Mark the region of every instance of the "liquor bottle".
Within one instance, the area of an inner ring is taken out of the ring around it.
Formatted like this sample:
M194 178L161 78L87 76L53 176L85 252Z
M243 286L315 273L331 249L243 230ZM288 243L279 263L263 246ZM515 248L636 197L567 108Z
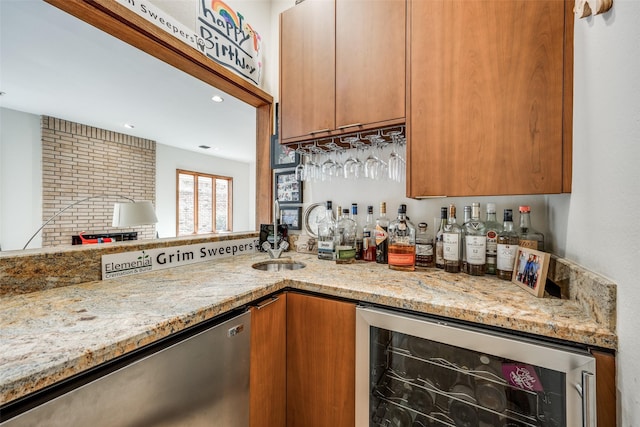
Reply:
M480 218L480 203L472 203L471 218L466 224L464 230L465 235L464 242L465 240L467 269L468 274L477 276L481 276L485 274L486 266L486 232L485 225Z
M497 238L499 233L503 230L503 226L496 219L496 208L495 203L487 203L487 215L485 223L486 237L486 274L496 275L497 250Z
M463 235L462 228L457 224L456 215L456 208L454 204L450 204L448 214L448 218L447 223L444 228L443 239L443 254L445 269L446 272L457 273L461 271L462 261L462 245Z
M544 251L544 235L531 227L530 212L530 206L519 206L520 217L519 246L530 249Z
M360 261L363 257L363 231L362 227L358 224L358 212L357 203L352 203L351 207L351 211L350 218L355 221L356 227L356 238L355 242L356 252L355 259Z
M519 234L514 230L512 209L504 209L504 215L503 230L499 233L497 241L497 258L496 273L498 278L505 280L511 280L519 241Z
M380 202L380 217L376 219L375 237L376 247L376 263L387 264L388 262L388 229L389 221L386 215L386 202Z
M436 254L436 267L444 270L443 242L444 230L447 223L447 218L448 212L447 207L441 207L440 216L440 224L435 236Z
M388 225L388 264L390 269L405 271L414 271L416 258L416 233L415 228L411 222L406 218L406 204L401 204L398 210L398 217Z
M345 208L342 212L342 217L337 221L335 237L335 259L337 264L341 264L354 263L356 255L356 223L353 219L349 218L349 209Z
M332 202L327 200L326 205L326 211L325 216L318 225L318 258L324 260L335 260L335 247L334 243L335 235L335 221L333 217Z
M463 234L462 239L462 262L461 271L468 273L468 268L466 256L466 245L464 241L465 227L466 229L467 224L471 219L471 206L464 206L463 211L463 217L462 228Z
M367 206L367 215L364 227L363 228L363 257L364 261L376 261L376 255L375 232L375 223L373 219L373 206Z
M418 228L416 232L416 261L415 263L416 269L423 269L435 267L435 251L433 235L428 230L428 224L423 222L418 224Z

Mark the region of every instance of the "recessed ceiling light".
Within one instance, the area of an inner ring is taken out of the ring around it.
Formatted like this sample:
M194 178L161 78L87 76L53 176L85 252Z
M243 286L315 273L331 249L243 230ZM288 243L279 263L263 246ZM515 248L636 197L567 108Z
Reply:
M130 129L134 129L135 127L134 125L127 123L123 125L125 126L123 127Z
M215 102L220 103L224 101L224 100L221 96L217 95L214 95L211 99Z

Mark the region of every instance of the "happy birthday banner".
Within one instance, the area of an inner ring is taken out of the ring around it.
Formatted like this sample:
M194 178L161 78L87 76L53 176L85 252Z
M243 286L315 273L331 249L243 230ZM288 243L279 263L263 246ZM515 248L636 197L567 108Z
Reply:
M262 71L261 48L261 37L244 18L242 14L235 11L222 1L216 0L199 0L198 12L195 25L196 31L191 30L147 0L115 0L120 4L197 50L216 62L230 69L259 86L261 82Z
M240 13L236 12L223 2L218 0L199 0L199 6L198 17L196 25L198 35L204 43L198 46L206 56L259 85L261 81L261 37L244 18Z

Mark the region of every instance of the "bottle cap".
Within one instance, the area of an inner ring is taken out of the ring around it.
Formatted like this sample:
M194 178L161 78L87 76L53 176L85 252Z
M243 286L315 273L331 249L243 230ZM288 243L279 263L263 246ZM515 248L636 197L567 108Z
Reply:
M352 213L352 214L357 215L357 203L352 203L351 207Z
M370 204L367 208L367 211L369 214L373 214L373 206L371 205Z
M428 224L424 222L420 222L418 225L419 230L420 229L424 229L426 230L428 228Z
M531 209L530 210L530 206L524 205L523 206L519 206L519 212L522 213L529 213Z
M332 201L327 201L326 204L326 208L328 209L332 209Z
M343 214L347 214L349 213L349 209L348 208L344 208L342 211Z
M486 208L487 213L496 213L496 207L495 203L487 203Z
M513 220L513 218L512 209L504 209L503 217L505 222L512 222Z
M446 219L447 217L448 208L446 207L441 207L441 219Z
M398 213L401 213L406 214L406 206L405 204L401 204L398 209Z

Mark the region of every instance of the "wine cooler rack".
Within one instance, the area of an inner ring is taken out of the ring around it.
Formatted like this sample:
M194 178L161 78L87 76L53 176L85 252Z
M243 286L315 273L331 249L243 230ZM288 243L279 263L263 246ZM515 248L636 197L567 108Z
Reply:
M377 359L371 369L371 426L390 427L433 427L437 426L460 427L559 427L564 425L564 411L561 394L550 391L533 391L515 386L504 379L501 368L503 363L511 362L488 355L479 354L463 349L399 334L391 335L381 343L378 339ZM562 382L562 375L554 371L546 372L537 371L539 375Z

